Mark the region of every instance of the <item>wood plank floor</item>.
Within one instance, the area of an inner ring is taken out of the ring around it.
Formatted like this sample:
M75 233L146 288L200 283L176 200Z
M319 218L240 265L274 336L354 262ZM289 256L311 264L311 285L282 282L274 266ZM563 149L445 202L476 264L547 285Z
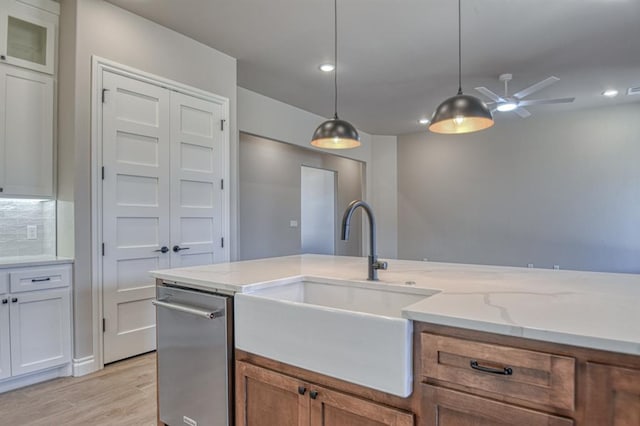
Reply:
M112 364L97 373L77 378L61 378L9 392L0 395L0 424L15 426L42 426L63 425L67 426L110 425L135 426L156 425L156 353L150 353Z

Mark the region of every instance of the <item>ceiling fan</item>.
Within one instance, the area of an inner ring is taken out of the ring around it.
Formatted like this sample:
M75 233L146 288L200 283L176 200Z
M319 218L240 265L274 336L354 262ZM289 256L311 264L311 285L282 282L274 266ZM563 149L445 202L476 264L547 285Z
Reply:
M485 87L477 87L474 89L494 101L486 104L492 108L492 112L497 111L503 112L512 111L524 119L528 117L532 114L523 107L534 105L548 104L569 103L574 101L575 97L567 98L544 99L522 100L526 97L559 81L559 78L552 76L545 79L509 96L508 91L508 83L513 78L512 74L501 74L498 79L503 82L505 87L504 96L500 96Z

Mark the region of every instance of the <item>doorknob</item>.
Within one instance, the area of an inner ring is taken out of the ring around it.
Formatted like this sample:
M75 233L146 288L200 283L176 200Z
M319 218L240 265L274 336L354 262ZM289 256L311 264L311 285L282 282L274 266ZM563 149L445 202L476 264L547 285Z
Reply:
M8 303L8 299L4 298L6 299L2 299L2 304L7 304Z
M174 253L177 253L183 250L187 250L191 248L187 247L181 247L178 245L174 245L172 249Z
M159 252L163 253L163 254L168 252L169 250L170 249L166 246L164 246L157 250L154 250L154 252Z
M15 297L11 299L12 304L13 303L17 303L18 302L18 298Z

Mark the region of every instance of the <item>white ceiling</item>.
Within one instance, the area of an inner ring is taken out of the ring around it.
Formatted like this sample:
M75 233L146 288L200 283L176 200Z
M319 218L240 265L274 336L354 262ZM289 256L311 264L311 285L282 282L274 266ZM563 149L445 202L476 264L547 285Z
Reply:
M599 94L608 87L618 88L623 96L627 87L640 85L640 0L463 0L463 88L466 93L478 95L472 88L483 85L501 94L502 87L496 76L506 72L515 74L510 90L514 92L551 75L561 78L558 83L531 96L535 98L577 96L574 105L549 105L528 107L534 115L570 108L583 108L606 104L640 101L640 97L619 96L613 100L604 98ZM367 132L377 134L401 134L422 130L417 119L430 114L444 98L454 95L457 89L457 2L450 0L339 0L339 54L340 116ZM333 1L325 0L110 0L110 2L184 34L238 59L238 85L324 116L332 115L332 75L320 72L317 66L332 59ZM513 113L498 113L497 120L513 117Z

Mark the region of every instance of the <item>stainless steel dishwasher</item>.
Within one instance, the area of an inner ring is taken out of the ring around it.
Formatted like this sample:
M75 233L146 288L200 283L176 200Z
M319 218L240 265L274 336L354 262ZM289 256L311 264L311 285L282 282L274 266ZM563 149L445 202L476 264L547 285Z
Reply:
M153 301L157 308L157 321L158 397L160 421L170 426L227 426L233 423L233 375L233 322L232 297L224 295L207 293L166 284L156 288L157 299Z

